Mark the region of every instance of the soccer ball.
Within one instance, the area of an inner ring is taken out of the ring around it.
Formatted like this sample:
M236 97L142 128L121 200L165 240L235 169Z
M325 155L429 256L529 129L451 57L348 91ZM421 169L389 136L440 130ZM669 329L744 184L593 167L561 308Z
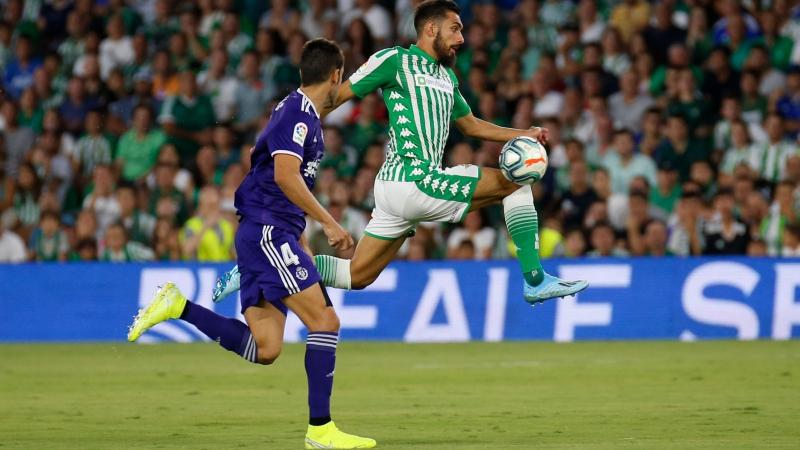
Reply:
M547 169L548 163L548 159L546 151L543 145L537 140L533 138L525 136L521 136L510 140L503 147L500 154L499 163L500 170L507 179L517 184L524 185L532 184L540 180L544 175Z

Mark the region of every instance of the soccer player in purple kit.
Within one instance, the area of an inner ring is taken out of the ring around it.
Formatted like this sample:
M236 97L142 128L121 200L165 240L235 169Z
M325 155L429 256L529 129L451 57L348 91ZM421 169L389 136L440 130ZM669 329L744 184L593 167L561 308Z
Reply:
M252 168L236 192L235 206L241 219L235 242L241 279L241 307L247 326L236 319L226 318L187 300L172 282L161 287L148 307L140 311L130 329L128 339L133 342L151 327L168 319L181 319L194 325L210 338L250 362L269 365L279 356L282 345L287 309L291 309L308 328L305 364L308 381L310 419L305 441L305 448L374 448L375 440L344 433L337 429L330 417L330 404L338 339L339 322L313 261L300 242L307 215L321 223L330 244L339 250L353 247L353 239L319 203L311 193L324 147L319 111L331 108L342 81L343 55L336 43L323 39L315 39L305 44L300 63L301 87L287 96L275 107L269 123L259 136L251 156Z

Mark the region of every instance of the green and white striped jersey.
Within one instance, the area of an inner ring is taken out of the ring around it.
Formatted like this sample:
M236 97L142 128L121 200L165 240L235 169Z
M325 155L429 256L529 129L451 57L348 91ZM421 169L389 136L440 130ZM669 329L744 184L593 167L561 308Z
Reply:
M423 179L428 173L441 169L444 147L448 137L451 122L472 112L458 89L458 81L452 69L441 64L414 44L408 48L395 47L382 50L376 53L349 78L354 94L362 98L380 87L389 115L390 126L388 150L385 161L378 175L378 179L389 181L414 181Z

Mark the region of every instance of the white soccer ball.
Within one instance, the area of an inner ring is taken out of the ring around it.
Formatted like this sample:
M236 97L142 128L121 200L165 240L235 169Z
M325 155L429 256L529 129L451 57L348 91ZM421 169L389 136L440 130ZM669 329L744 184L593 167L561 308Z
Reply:
M532 184L542 179L548 167L548 159L546 150L542 144L537 140L533 138L525 136L521 136L510 140L503 147L500 154L499 162L499 166L503 174L508 180L521 185L527 185Z

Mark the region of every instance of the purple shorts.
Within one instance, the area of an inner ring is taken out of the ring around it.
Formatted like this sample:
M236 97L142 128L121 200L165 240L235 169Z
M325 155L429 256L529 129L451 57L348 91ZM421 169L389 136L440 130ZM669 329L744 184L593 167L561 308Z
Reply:
M274 226L259 224L245 219L240 224L235 237L235 245L237 253L237 261L241 277L241 288L240 297L242 314L249 306L256 306L262 298L286 314L287 308L282 300L291 295L296 294L320 282L320 276L311 258L301 247L297 236Z

